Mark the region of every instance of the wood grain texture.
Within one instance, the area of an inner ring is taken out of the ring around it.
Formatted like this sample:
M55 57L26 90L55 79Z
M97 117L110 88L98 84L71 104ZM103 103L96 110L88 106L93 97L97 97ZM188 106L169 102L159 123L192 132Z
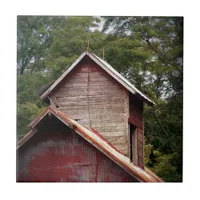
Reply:
M142 130L143 130L143 102L136 97L137 96L130 95L130 106L129 110L130 114L129 118L130 118L132 124L134 124L134 125Z
M138 161L138 165L142 167L144 167L144 146L143 131L138 128L137 133L137 137L138 137L137 141L137 145Z
M129 119L130 123L136 126L136 130L132 136L133 157L133 162L143 168L144 166L144 143L143 139L144 137L143 118L143 102L136 97L131 94L129 99L130 101L129 115Z
M138 137L137 130L136 128L132 134L132 139L133 145L132 143L133 155L133 161L137 166L138 164Z
M51 94L53 103L57 106L59 110L67 114L72 118L77 120L81 124L89 128L93 128L100 133L114 145L118 149L122 151L126 155L128 155L128 128L129 106L129 96L127 90L125 89L109 75L95 63L86 63L82 62L67 76L56 90Z

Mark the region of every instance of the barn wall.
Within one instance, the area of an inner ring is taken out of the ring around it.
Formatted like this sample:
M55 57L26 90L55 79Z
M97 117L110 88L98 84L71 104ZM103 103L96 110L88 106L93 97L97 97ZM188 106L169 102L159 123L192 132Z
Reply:
M130 113L129 120L130 123L136 126L136 130L135 131L133 140L132 140L134 144L133 145L134 147L133 152L135 164L136 164L143 168L144 166L144 128L143 107L143 102L137 97L131 94L130 95L130 100L129 98L130 103L129 112Z
M141 130L143 130L143 102L137 97L131 94L130 95L130 108L129 106L130 110L130 115L129 117L132 123Z
M38 132L18 150L17 155L17 181L46 182L134 182L137 180L133 177L111 160L76 133L68 128L62 129L63 130L57 128L61 125L56 124L56 128L52 128L52 130L43 130L42 132Z
M117 82L94 62L86 56L79 64L65 79L51 95L52 102L58 107L58 110L62 111L71 117L71 118L76 119L81 124L89 128L93 128L100 133L120 151L126 155L128 155L128 135L129 99L128 92Z

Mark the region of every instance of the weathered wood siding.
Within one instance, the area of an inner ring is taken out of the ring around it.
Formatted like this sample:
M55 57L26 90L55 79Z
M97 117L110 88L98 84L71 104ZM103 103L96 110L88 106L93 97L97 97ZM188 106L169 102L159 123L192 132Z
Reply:
M130 97L129 102L130 100L130 108L129 106L130 112L129 110L130 115L129 118L129 122L136 126L136 128L133 140L132 140L134 144L133 143L134 148L133 151L134 159L134 163L138 165L143 168L144 166L144 133L143 110L143 103L138 97L134 96L131 93Z
M137 180L93 146L72 130L65 126L60 121L51 119L52 121L47 122L49 126L43 124L44 128L40 127L40 132L38 132L21 147L17 152L17 181L34 182L134 182Z
M60 111L62 111L68 115L72 118L77 120L81 124L89 128L93 128L103 135L106 139L112 143L117 149L126 155L128 155L128 128L129 106L129 98L127 90L125 89L109 75L95 63L86 56L76 67L54 91L51 95L52 103L56 105Z

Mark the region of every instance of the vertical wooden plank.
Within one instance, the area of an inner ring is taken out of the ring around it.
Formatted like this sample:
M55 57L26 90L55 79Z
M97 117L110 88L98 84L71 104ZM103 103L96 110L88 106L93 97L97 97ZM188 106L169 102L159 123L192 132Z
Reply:
M138 144L137 140L138 141L137 129L135 129L134 131L133 129L132 138L132 143L133 141L132 148L133 162L134 163L137 165L138 165L138 153L137 152Z
M128 118L129 118L129 91L125 90L124 91L124 100L125 98L124 105L124 114L125 112L124 117L125 131L126 143L127 144L125 144L127 148L125 149L127 149L125 153L125 155L130 157L130 149L129 151L130 143L129 138L130 138Z
M144 166L144 147L143 143L144 145L143 136L143 131L138 128L137 135L138 136L137 143L137 147L138 161L138 165L143 168Z
M137 96L130 95L130 114L129 119L131 122L132 123L142 130L143 130L143 102L136 97Z
M132 137L132 135L130 129L131 124L128 122L128 157L131 158L130 146L131 140L130 142L130 137Z
M137 165L139 165L142 169L144 166L144 147L143 134L144 136L143 129L144 131L143 125L144 127L143 118L143 102L133 95L130 95L130 109L129 121L136 126L136 132L134 136L133 134L133 146L134 144L133 153L133 159Z

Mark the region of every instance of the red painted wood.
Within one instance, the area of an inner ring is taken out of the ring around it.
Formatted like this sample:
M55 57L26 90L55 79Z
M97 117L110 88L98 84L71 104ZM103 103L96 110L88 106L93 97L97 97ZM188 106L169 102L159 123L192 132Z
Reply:
M130 108L129 112L130 114L129 119L132 124L134 124L134 125L142 130L143 130L143 102L139 100L137 99L139 98L137 98L132 95L130 97Z
M138 160L138 165L142 167L144 166L144 148L143 144L144 146L143 131L138 128L137 131L137 137L138 135L137 140L138 138L137 143Z
M137 98L132 95L130 97L130 105L129 114L130 112L129 119L130 123L134 124L136 126L137 130L137 149L134 150L137 151L138 159L138 166L142 168L144 168L144 141L143 136L144 138L143 120L143 102L141 101Z
M64 128L66 129L55 131L57 130L46 130L37 133L18 150L17 155L17 181L46 182L116 182L135 182L136 180L128 173L107 157L101 152L86 141L80 136L68 128ZM56 126L58 130L59 125L56 125Z

